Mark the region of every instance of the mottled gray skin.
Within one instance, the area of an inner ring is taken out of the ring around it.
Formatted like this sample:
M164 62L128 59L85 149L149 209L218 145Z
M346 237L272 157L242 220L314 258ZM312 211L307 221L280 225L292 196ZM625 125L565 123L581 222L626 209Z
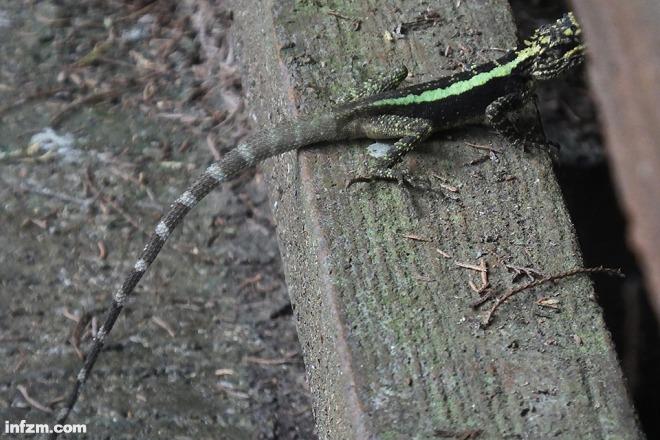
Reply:
M505 115L521 106L531 97L535 81L557 77L582 61L584 49L580 39L580 28L572 14L567 14L552 25L542 27L519 49L508 53L496 61L474 67L469 71L395 91L394 90L407 75L405 67L399 68L372 83L366 84L361 91L353 95L354 101L340 105L327 112L303 117L255 133L236 146L222 159L212 164L173 204L157 225L138 259L115 294L107 318L98 331L66 404L58 415L56 423L63 424L74 406L94 364L127 299L158 254L171 233L193 207L221 183L230 180L246 169L266 159L288 151L319 143L361 138L380 139L398 139L393 148L381 161L381 165L368 177L356 177L348 183L377 179L398 180L402 177L391 169L405 154L435 131L480 120L488 122L502 135L511 141L519 141L520 135ZM483 84L473 80L477 75L489 72L519 56L524 50L527 56L510 74L503 77L493 77ZM462 83L467 87L458 94L421 103L417 101L405 102L407 98L416 97L425 92L446 89L456 83ZM386 103L400 98L402 104L390 105ZM48 438L56 438L56 433Z

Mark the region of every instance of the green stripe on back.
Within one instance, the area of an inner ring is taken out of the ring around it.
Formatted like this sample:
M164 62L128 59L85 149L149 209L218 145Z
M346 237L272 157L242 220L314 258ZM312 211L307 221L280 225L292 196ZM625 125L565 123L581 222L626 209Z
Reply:
M523 61L536 54L537 48L533 46L519 51L516 58L505 64L499 65L488 71L477 74L468 79L451 84L447 87L435 89L427 90L417 95L413 94L395 98L389 98L376 101L371 104L373 106L408 105L439 101L448 97L462 94L476 87L481 86L493 79L507 76Z

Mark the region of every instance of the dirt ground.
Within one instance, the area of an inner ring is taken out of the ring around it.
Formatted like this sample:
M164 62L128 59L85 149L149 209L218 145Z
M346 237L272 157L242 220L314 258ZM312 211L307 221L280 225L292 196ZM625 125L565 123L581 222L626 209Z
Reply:
M248 130L239 81L225 34L229 18L220 11L194 11L191 2L52 1L4 2L0 7L0 176L0 420L49 423L69 388L110 299L162 211L214 157L220 157ZM314 439L313 419L304 372L261 175L254 170L212 194L184 222L138 288L105 347L70 422L87 424L88 438L243 438ZM74 332L80 318L86 325Z

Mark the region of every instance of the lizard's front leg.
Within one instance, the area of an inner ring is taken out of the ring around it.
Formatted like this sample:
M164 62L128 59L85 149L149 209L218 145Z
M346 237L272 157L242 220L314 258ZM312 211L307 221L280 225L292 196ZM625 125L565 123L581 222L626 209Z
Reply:
M347 95L338 100L339 103L344 103L368 97L376 94L395 89L408 75L408 69L402 65L389 70L388 70L376 77L368 79L357 89L349 91Z
M433 129L432 123L426 119L392 115L382 115L370 118L365 118L360 124L365 136L371 139L399 139L385 156L379 159L379 163L368 171L367 176L356 176L348 181L346 187L358 182L371 182L377 180L382 180L404 182L408 181L405 171L398 171L393 169L402 159L405 154L429 137Z
M523 134L519 131L514 123L509 119L508 115L513 112L522 108L532 97L532 89L527 87L524 91L520 92L511 93L498 98L487 106L485 113L487 123L496 130L499 135L514 145L521 145L542 148L547 147L548 144L535 141L531 137L530 132Z

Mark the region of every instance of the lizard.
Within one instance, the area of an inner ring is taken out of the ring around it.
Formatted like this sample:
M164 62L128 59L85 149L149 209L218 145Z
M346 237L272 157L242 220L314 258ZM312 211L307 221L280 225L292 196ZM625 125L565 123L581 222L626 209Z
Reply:
M394 168L408 152L435 132L454 127L477 123L487 123L510 143L532 142L522 137L508 115L532 99L536 83L561 76L583 61L585 56L581 28L574 15L569 12L553 23L541 26L522 44L493 61L478 65L458 73L400 89L395 89L408 75L407 69L402 66L363 86L348 102L339 104L327 111L301 116L258 131L241 141L222 158L209 166L173 203L157 224L140 255L114 295L107 316L95 336L64 407L58 412L56 424L64 424L72 410L113 326L137 284L154 261L172 232L198 203L215 188L265 159L293 150L320 143L359 139L397 139L393 146L363 178L359 176L349 180L347 185L381 179L402 181L403 175ZM54 439L58 434L51 433L49 438Z

